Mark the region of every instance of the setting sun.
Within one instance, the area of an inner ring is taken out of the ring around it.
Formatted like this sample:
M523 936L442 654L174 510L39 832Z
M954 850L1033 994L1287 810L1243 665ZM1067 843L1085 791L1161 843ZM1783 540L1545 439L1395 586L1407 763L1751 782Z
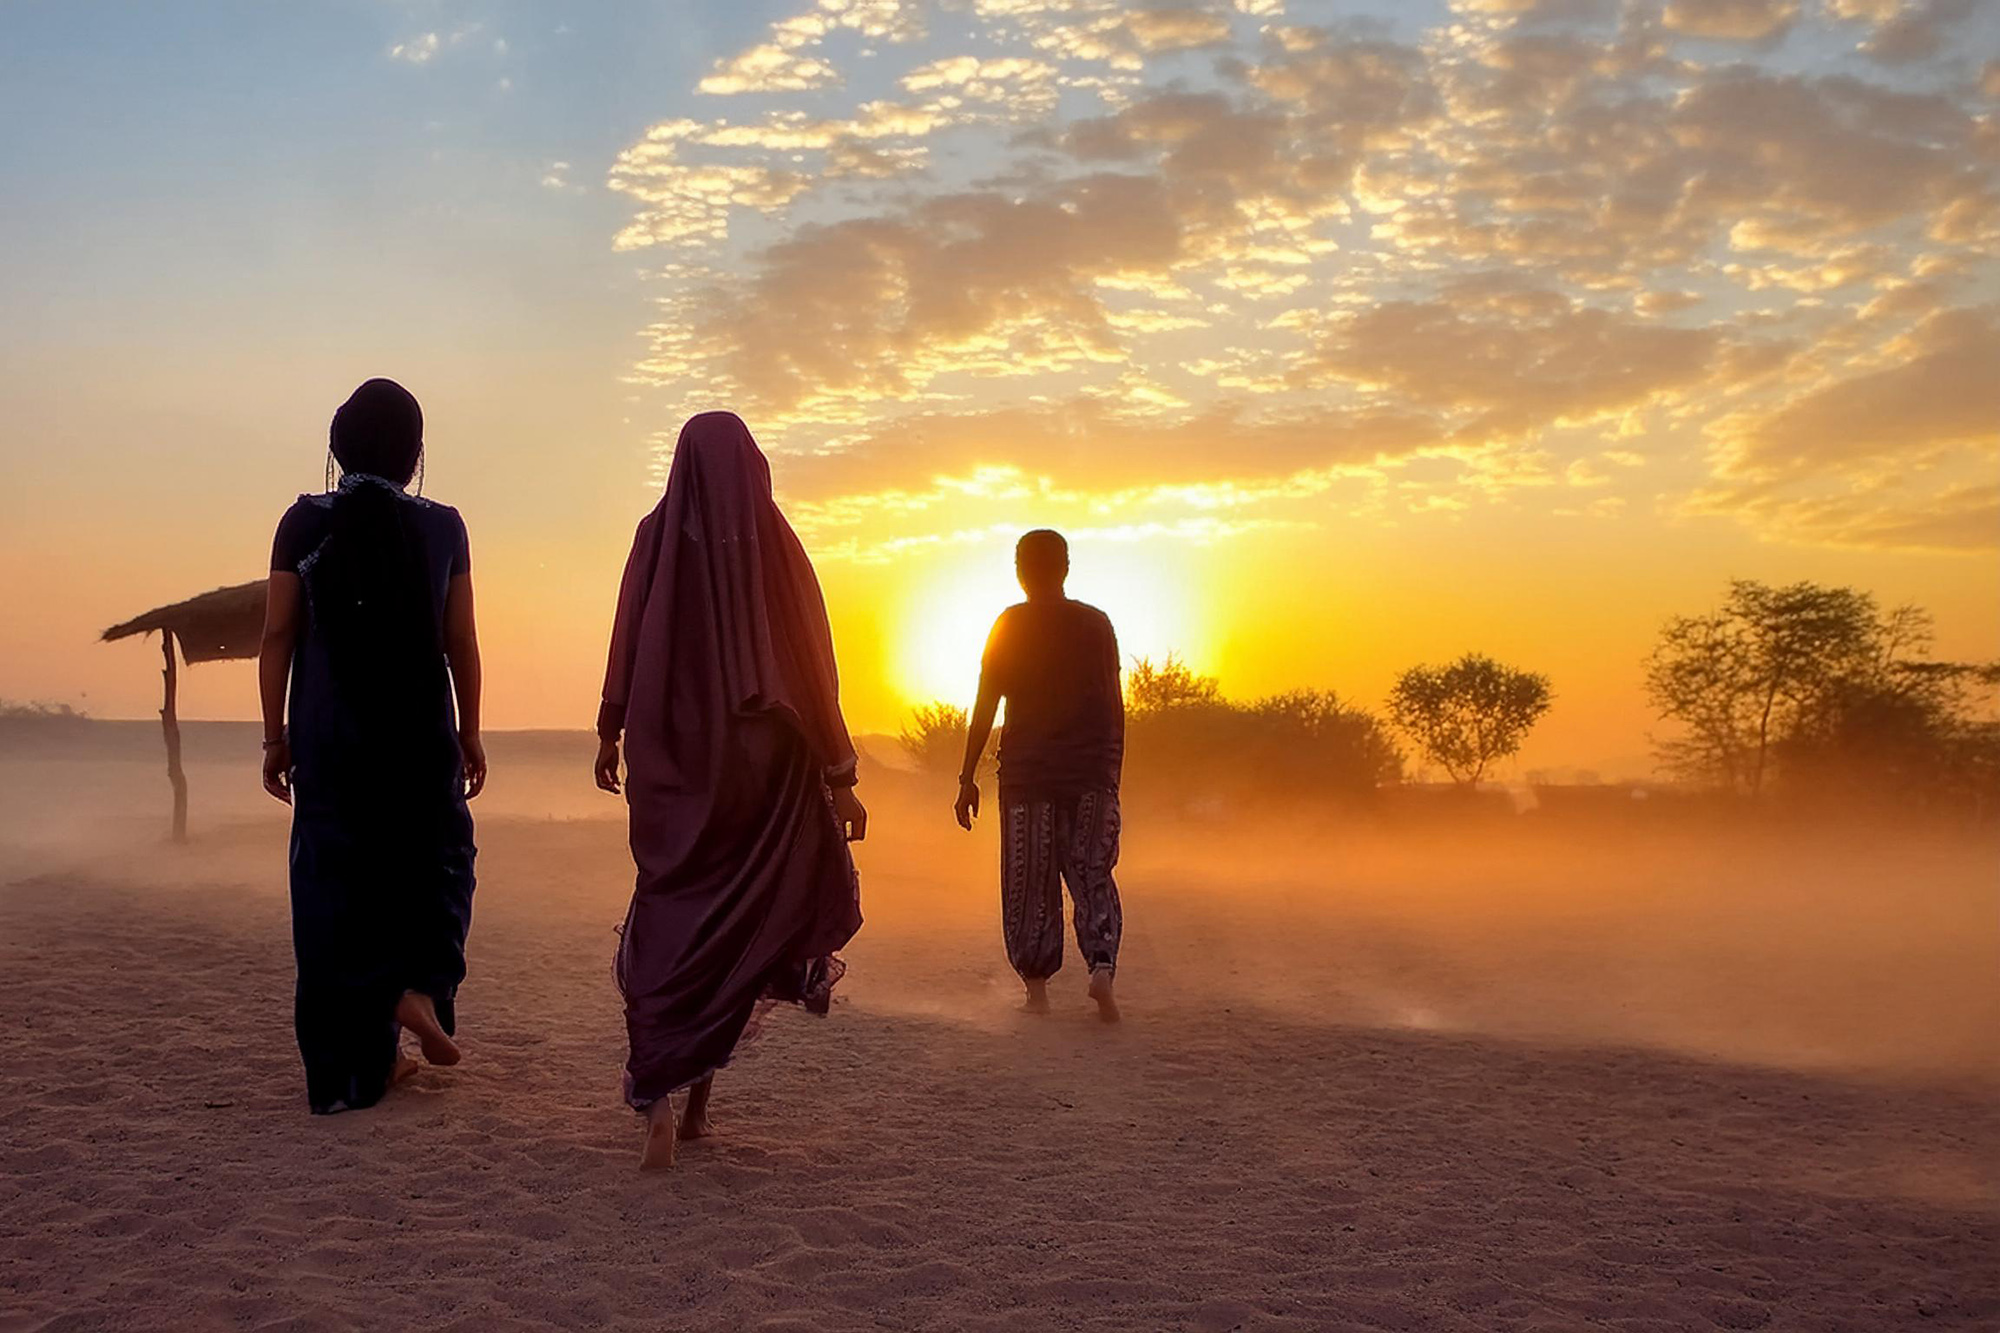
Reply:
M1023 598L1013 572L1011 547L993 543L939 565L931 575L914 587L901 617L902 651L898 664L900 692L911 706L938 700L969 708L976 692L981 654L994 620L1005 607ZM1143 657L1158 659L1172 653L1199 670L1209 661L1196 585L1187 576L1188 552L1154 539L1079 542L1073 549L1069 595L1104 610L1117 630L1124 665Z

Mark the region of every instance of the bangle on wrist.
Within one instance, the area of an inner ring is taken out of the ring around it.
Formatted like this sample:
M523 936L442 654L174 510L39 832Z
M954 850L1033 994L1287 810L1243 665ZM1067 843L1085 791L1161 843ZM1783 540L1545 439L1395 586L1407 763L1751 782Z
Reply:
M267 751L276 747L287 743L288 739L288 735L282 734L275 738L267 738L262 741L262 748Z

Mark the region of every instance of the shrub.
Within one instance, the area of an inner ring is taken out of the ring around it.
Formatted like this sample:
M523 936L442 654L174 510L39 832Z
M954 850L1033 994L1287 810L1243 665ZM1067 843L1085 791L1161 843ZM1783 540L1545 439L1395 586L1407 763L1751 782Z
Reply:
M1128 675L1127 783L1143 790L1171 791L1187 801L1213 799L1358 798L1400 778L1402 756L1377 718L1343 702L1331 691L1297 690L1242 704L1225 698L1215 677L1198 675L1172 656L1158 666L1142 659Z
M1174 654L1170 654L1157 666L1148 658L1138 658L1126 676L1124 691L1129 716L1140 717L1176 710L1218 706L1222 704L1219 682L1215 677L1196 674Z
M934 702L913 710L912 721L901 731L900 744L925 772L955 774L963 756L969 730L967 710L942 702Z

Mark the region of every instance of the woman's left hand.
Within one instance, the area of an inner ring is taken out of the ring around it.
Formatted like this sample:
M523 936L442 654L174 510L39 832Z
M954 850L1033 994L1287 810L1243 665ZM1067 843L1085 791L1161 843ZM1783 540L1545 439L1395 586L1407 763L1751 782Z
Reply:
M460 741L463 763L464 796L469 800L478 796L483 789L487 775L487 761L480 734L476 733L461 733Z
M837 820L847 841L855 842L864 841L868 818L866 809L858 799L852 787L840 787L833 790L833 805Z

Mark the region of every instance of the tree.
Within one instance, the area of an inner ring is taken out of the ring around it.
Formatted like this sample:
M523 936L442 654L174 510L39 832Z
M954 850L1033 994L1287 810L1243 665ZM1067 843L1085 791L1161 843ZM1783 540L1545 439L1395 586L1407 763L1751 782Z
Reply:
M1148 658L1139 658L1126 676L1125 691L1128 713L1141 716L1188 708L1215 707L1223 704L1218 678L1198 674L1184 664L1176 654L1169 654L1157 665Z
M0 698L0 721L11 722L33 722L74 723L88 720L88 714L76 710L67 703L49 704L40 701L20 703Z
M1552 696L1548 679L1544 675L1511 668L1481 654L1468 654L1444 667L1412 666L1396 680L1389 697L1390 720L1414 741L1422 753L1444 768L1455 784L1475 787L1492 761L1516 753L1530 728L1550 707Z
M1709 615L1669 619L1646 666L1646 689L1660 715L1681 725L1683 732L1659 745L1662 762L1683 776L1754 795L1765 789L1778 752L1827 729L1842 705L1870 692L1881 700L1906 693L1911 680L1900 670L1910 656L1919 655L1930 639L1930 619L1916 608L1902 608L1883 618L1871 596L1856 590L1800 583L1781 588L1734 580L1724 606Z
M967 710L942 701L913 709L911 723L905 726L900 735L900 744L924 771L939 773L955 773L963 757L969 730Z
M1979 816L1992 808L2000 791L2000 722L1996 722L1992 687L2000 684L2000 665L1903 660L1882 672L1838 683L1811 726L1784 737L1775 749L1789 789L1818 797L1850 797L1879 805L1884 797L1933 809L1958 808Z

